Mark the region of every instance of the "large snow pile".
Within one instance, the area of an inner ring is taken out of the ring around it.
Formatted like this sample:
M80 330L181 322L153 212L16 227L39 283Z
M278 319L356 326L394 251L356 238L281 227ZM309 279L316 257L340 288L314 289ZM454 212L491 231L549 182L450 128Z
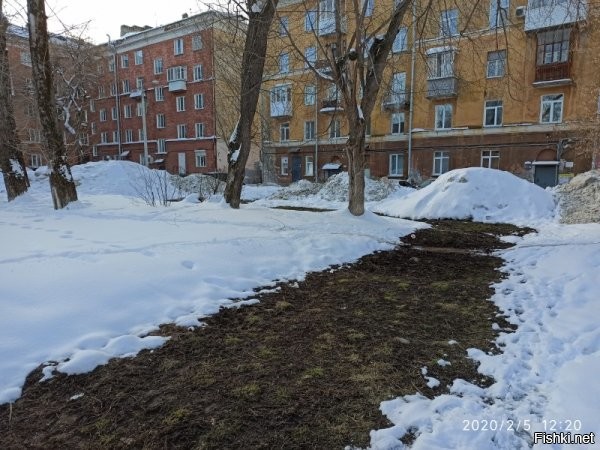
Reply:
M345 202L348 201L349 176L347 172L341 172L341 173L331 176L323 186L318 195L324 200ZM397 182L392 181L384 178L380 179L372 179L365 177L365 201L379 201L389 196L398 187Z
M575 176L569 184L560 185L555 188L559 200L560 218L561 222L569 224L581 223L600 222L600 171L594 170Z
M376 206L373 210L391 216L415 219L469 219L482 222L502 222L520 224L529 224L554 217L555 203L552 193L507 172L493 169L475 168L456 169L441 175L437 180L428 186L400 198L387 200Z
M198 194L199 198L206 199L218 194L223 193L225 188L225 183L212 176L201 174L193 174L183 177L176 175L170 175L171 183L183 194Z
M317 183L313 183L307 180L303 179L289 185L277 191L272 195L268 198L275 199L281 199L285 200L290 199L295 199L299 198L306 197L316 194L321 189L321 185Z

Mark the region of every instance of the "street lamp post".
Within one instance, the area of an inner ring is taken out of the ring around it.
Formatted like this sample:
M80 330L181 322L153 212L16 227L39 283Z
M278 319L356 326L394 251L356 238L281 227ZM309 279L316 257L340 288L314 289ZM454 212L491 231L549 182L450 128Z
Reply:
M148 161L149 157L148 152L148 140L147 133L146 110L146 94L143 79L140 86L141 92L142 117L143 142L144 160L144 164L147 168L148 164L149 166Z

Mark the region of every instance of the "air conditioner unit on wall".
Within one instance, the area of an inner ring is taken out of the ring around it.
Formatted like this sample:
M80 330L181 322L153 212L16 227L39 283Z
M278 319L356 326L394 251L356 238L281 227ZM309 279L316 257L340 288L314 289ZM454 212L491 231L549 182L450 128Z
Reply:
M526 14L526 6L520 6L516 8L515 13L516 18L524 18Z

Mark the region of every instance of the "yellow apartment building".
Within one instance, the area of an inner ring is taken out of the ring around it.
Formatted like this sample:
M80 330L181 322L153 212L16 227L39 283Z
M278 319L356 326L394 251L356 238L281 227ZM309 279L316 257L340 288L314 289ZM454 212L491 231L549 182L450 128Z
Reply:
M372 116L368 118L367 155L367 173L373 176L405 179L411 177L426 179L456 168L478 166L507 170L544 186L554 185L567 176L600 166L600 162L584 143L581 128L596 120L599 110L600 60L595 54L600 42L597 10L581 0L539 0L435 1L426 9L428 2L417 0L408 10L393 46ZM343 102L328 77L332 54L341 55L354 46L352 2L281 0L278 7L264 80L265 95L262 105L264 121L263 159L273 179L285 184L302 179L321 180L348 167L344 147L348 132ZM383 34L382 27L391 14L394 0L365 0L367 34ZM342 48L338 48L340 32L342 36ZM309 65L319 69L320 77Z

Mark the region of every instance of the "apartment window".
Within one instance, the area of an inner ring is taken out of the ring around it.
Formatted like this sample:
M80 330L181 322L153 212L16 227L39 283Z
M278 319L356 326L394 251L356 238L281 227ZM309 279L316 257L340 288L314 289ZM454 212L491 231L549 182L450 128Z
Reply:
M166 127L166 118L164 114L162 113L160 113L156 115L156 127L161 129Z
M304 91L304 104L307 105L314 105L316 101L316 86L314 85L306 85Z
M117 120L118 116L117 112L117 108L116 107L112 107L111 110L111 116L112 120Z
M490 0L490 9L489 24L490 28L497 28L506 26L508 23L508 16L509 0Z
M568 61L569 57L570 28L563 28L554 30L538 33L537 38L537 65L540 65L564 62Z
M155 59L154 60L154 74L162 74L164 70L163 58L157 58Z
M91 122L90 124L91 134L94 135L97 133L97 127L95 122Z
M125 141L126 143L130 143L133 142L133 130L129 129L125 130Z
M393 113L391 116L391 134L393 135L397 135L405 132L405 117L404 113L400 112L401 113Z
M113 131L112 134L112 141L110 142L118 142L118 133L117 131Z
M197 93L199 94L194 94L194 105L195 109L199 110L200 109L204 109L204 95L201 93Z
M98 157L98 150L96 145L95 145L93 146L92 147L92 156L94 157Z
M106 109L100 109L99 114L99 118L100 122L104 122L107 121L107 113Z
M288 73L290 68L289 65L289 54L286 52L280 54L279 59L279 73Z
M125 94L130 92L130 84L129 80L123 80L122 83L122 93L124 93Z
M304 29L305 31L310 32L314 31L317 21L317 11L315 10L310 10L305 12Z
M288 175L289 165L289 161L287 156L282 156L281 159L281 175Z
M128 105L124 105L123 110L123 114L124 118L131 118L132 116L132 108L130 104L126 104Z
M195 81L199 81L203 79L203 68L202 64L197 64L199 65L195 65L193 69L193 80Z
M442 105L435 105L435 129L438 130L446 129L450 129L452 125L452 104L446 104Z
M481 167L489 168L494 169L499 169L499 164L500 152L492 150L485 150L481 152Z
M176 111L179 112L185 111L185 97L183 96L178 96L180 97L176 97Z
M158 86L154 88L155 97L155 101L164 101L164 89L162 86Z
M405 102L406 90L406 72L401 72L399 73L394 73L392 77L389 95L388 102L398 105Z
M162 154L166 153L166 139L162 138L157 140L157 153L161 153Z
M28 129L28 141L37 143L41 142L41 134L40 130L36 129Z
M365 17L369 17L373 15L375 4L374 0L363 0L366 2L365 11Z
M90 145L90 138L87 134L83 133L79 133L79 137L78 135L77 140L79 143L79 145Z
M315 122L313 121L305 121L304 124L304 139L307 140L311 140L315 139L316 133L315 126Z
M143 64L143 50L138 50L134 52L134 61L135 65L139 65Z
M288 35L289 25L289 21L288 17L280 17L279 30L279 35L282 36L286 36Z
M314 67L315 64L317 59L317 48L313 46L306 48L304 53L305 59L305 66L306 68L310 67Z
M553 94L551 95L545 95L541 97L540 123L558 123L562 122L563 105L564 99L564 94Z
M116 96L117 94L117 87L116 83L111 83L110 87L110 91L112 96Z
M141 102L136 104L136 113L137 117L141 117L144 111L143 110L143 104Z
M114 58L110 58L108 62L108 71L112 73L113 72L115 71L115 62Z
M338 120L332 120L329 129L329 137L330 139L339 138L341 135L341 130L340 121Z
M484 119L484 126L489 127L500 126L502 125L503 105L502 100L491 100L485 102Z
M187 80L187 67L185 66L174 66L176 67L172 67L167 70L167 81L171 82L172 81Z
M445 151L436 151L434 153L433 168L432 175L436 176L440 175L449 171L449 152Z
M305 176L313 176L314 174L314 157L312 156L305 156Z
M204 123L195 123L195 137L197 138L201 138L205 136L204 129Z
M505 73L506 57L506 50L499 50L501 51L488 52L487 59L487 78L503 77Z
M183 38L178 38L173 41L174 45L174 55L182 55L184 52L184 42Z
M104 86L98 86L98 98L102 98L105 97L105 90Z
M31 168L37 168L41 166L42 164L42 156L39 154L31 154L30 157Z
M138 129L138 141L140 141L140 142L144 140L145 139L143 129Z
M440 23L440 36L447 37L454 36L458 34L458 9L450 9L441 12Z
M396 53L408 50L407 41L407 27L401 27L398 32L394 40L392 47L392 53Z
M187 126L184 124L178 124L177 127L177 138L180 139L185 139L187 136Z
M35 107L34 107L33 103L27 102L24 106L24 112L27 117L34 117L36 113Z
M100 142L103 143L108 143L108 132L101 132L100 135Z
M432 54L427 57L428 69L428 79L442 78L446 78L454 76L453 64L454 60L454 51L443 51L441 52L437 52Z
M144 78L142 77L137 77L136 80L136 89L141 90L143 89L144 83Z
M198 168L206 167L206 150L196 150L195 153L195 166Z
M197 34L193 36L192 37L192 50L195 51L201 50L203 47L203 43L201 35Z
M280 126L280 142L284 142L289 141L290 137L290 130L289 123L285 122L287 123L282 123Z
M124 68L128 68L129 66L129 59L127 54L123 54L125 55L121 55L121 67Z
M404 154L390 154L389 159L389 176L397 176L401 177L404 173L403 164L404 166Z
M89 102L89 108L90 112L95 112L95 103L94 99L90 99Z

